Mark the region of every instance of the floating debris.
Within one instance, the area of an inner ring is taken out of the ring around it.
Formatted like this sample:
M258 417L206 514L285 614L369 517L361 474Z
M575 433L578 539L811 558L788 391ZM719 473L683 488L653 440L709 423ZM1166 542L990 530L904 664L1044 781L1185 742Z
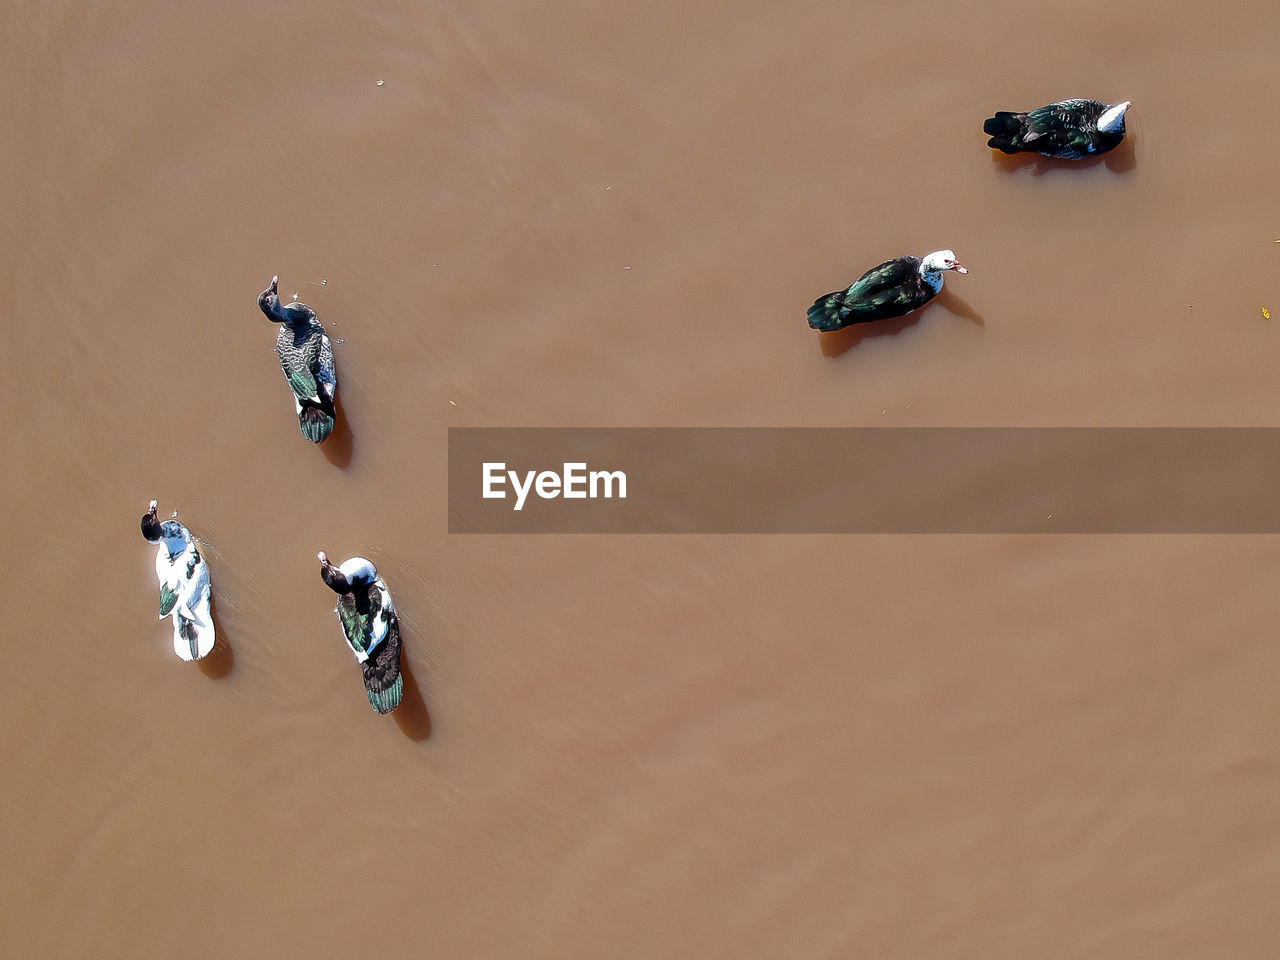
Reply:
M1261 312L1264 319L1269 320L1270 318L1270 313L1267 307L1263 306L1261 309Z
M457 405L455 401L451 400L449 400L450 405L456 407Z
M380 87L384 85L385 81L380 79L376 81L376 85Z

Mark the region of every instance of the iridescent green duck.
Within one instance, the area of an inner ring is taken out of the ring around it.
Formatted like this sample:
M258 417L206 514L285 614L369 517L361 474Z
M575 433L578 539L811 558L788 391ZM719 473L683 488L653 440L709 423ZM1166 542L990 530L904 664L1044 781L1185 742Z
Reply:
M1132 106L1129 100L1112 105L1089 99L1068 99L1026 112L999 111L984 122L984 132L990 136L988 145L1005 153L1031 152L1058 159L1082 159L1100 155L1113 149L1121 143L1125 135L1124 114Z
M335 424L334 396L337 384L331 344L313 309L297 299L282 305L278 295L278 276L273 276L270 285L258 296L258 306L271 321L282 324L276 339L275 349L293 396L300 429L305 438L315 443L323 442L331 433Z
M883 262L865 273L845 290L838 291L819 297L807 311L808 323L814 329L825 332L835 331L853 324L906 315L923 306L936 296L943 286L943 272L953 270L964 275L968 270L956 260L954 252L945 248L922 257L906 256Z

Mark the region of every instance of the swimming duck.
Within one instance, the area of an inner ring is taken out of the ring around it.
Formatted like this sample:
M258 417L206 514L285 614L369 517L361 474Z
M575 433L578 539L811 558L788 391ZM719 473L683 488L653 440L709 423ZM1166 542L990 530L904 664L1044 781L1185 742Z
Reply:
M817 299L807 312L809 325L813 328L825 332L837 330L853 324L909 314L933 299L942 288L944 271L953 270L966 275L967 269L957 261L952 250L945 249L929 253L923 258L907 256L886 261L866 272L846 290L833 292Z
M275 349L294 397L295 407L301 432L311 442L320 443L329 436L335 424L334 396L337 383L330 341L316 317L315 311L303 302L295 300L282 305L278 295L278 276L273 276L270 284L258 297L258 306L270 320L282 324L277 336Z
M321 576L327 586L339 595L335 609L345 640L361 666L367 697L372 708L380 714L390 713L400 704L402 692L402 679L400 671L401 642L398 630L398 622L390 594L371 561L362 557L352 557L335 568L323 550L316 555L321 564Z
M989 146L1010 155L1023 151L1037 153L1051 158L1078 159L1100 155L1118 146L1125 136L1124 114L1131 105L1131 100L1112 105L1088 99L1070 99L1045 106L1026 113L1000 111L984 122L984 132L990 135Z
M176 519L157 520L157 501L153 499L141 521L141 531L147 541L158 545L155 567L160 586L159 620L171 615L174 630L173 637L174 651L182 660L191 661L203 658L212 651L215 641L215 632L211 612L211 592L208 569L189 530Z

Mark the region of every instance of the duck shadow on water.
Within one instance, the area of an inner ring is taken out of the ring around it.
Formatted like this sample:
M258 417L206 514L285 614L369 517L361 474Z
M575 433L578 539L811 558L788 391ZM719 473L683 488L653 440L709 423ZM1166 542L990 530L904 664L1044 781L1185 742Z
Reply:
M211 605L210 610L215 632L215 643L209 654L197 661L200 671L207 677L211 679L220 679L225 677L232 671L234 660L234 654L218 618L214 602L211 598Z
M351 462L354 445L354 436L340 398L335 397L334 403L335 419L335 426L329 437L319 445L328 461L340 469L346 469Z
M985 326L985 319L966 301L957 295L948 287L944 287L937 297L923 309L902 317L890 318L852 325L837 331L819 334L819 344L822 354L829 358L839 357L865 340L883 336L895 336L918 322L928 306L939 304L955 316L970 320L981 326Z
M1010 174L1029 168L1032 176L1042 176L1051 171L1081 170L1094 168L1100 165L1106 166L1113 173L1127 173L1136 167L1136 156L1133 136L1127 136L1115 149L1096 157L1078 160L1048 158L1034 153L1005 154L997 150L992 150L992 162L998 171Z
M431 720L424 700L412 672L408 658L404 654L402 648L401 659L402 693L400 703L393 714L395 721L406 738L416 742L426 741L431 733Z

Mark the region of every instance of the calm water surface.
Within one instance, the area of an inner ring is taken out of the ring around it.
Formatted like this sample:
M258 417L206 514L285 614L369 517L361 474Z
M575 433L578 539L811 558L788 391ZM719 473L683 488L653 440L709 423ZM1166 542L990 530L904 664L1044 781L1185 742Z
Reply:
M0 953L14 957L432 956L478 958L1274 958L1280 950L1277 709L1280 552L1273 537L450 537L445 530L448 426L1278 425L1279 310L1275 3L885 3L442 4L27 2L14 7L0 42L5 378L3 594L10 659L0 679ZM370 712L313 555L374 557L401 611L410 694L393 720ZM301 440L255 296L272 274L317 309L337 338L342 428L321 450ZM174 659L138 519L152 496L207 539L223 650L204 668ZM885 258L948 246L972 271L912 320L821 340L804 325L807 304ZM984 145L983 117L1071 96L1134 100L1126 145L1102 162L1072 167L998 158Z

